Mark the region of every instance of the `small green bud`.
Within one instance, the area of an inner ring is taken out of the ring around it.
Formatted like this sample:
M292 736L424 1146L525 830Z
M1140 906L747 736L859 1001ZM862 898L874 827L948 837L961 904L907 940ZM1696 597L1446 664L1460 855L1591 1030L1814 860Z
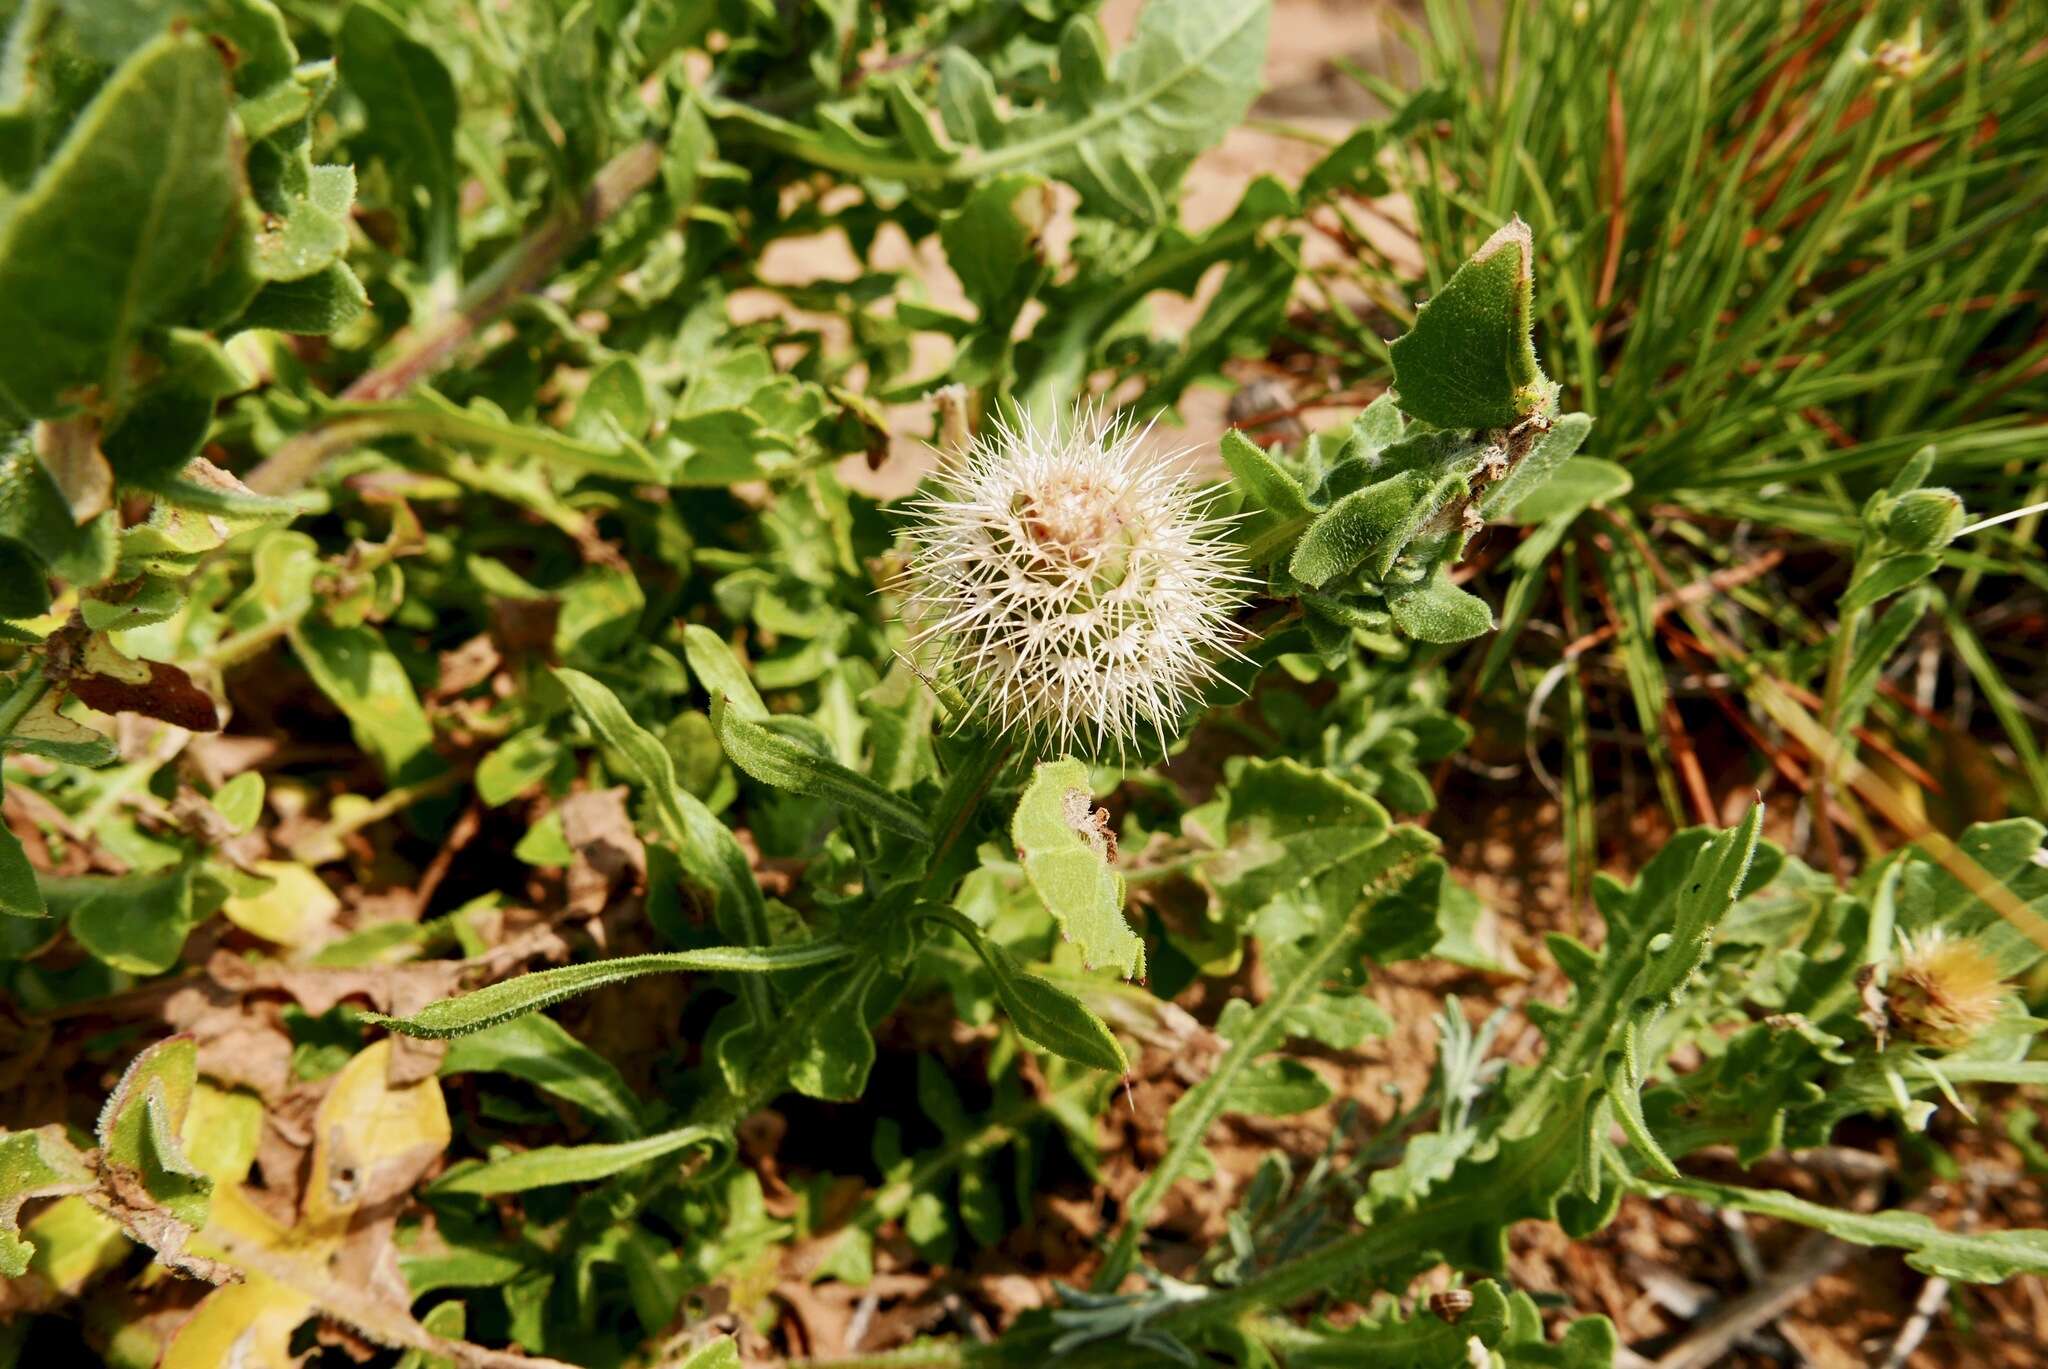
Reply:
M1965 517L1963 501L1953 491L1943 488L1927 488L1913 491L1897 497L1883 513L1881 529L1887 538L1904 549L1917 552L1937 551L1947 546L1963 526Z

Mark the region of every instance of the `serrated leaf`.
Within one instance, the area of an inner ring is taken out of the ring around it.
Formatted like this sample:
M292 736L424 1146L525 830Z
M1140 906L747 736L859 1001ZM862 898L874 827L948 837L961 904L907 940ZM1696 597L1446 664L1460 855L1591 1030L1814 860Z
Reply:
M1334 1096L1331 1087L1315 1070L1304 1062L1275 1054L1252 1062L1234 1078L1222 1101L1221 1112L1252 1116L1286 1116L1308 1111L1320 1106Z
M1110 866L1106 842L1088 829L1092 811L1087 767L1076 759L1039 763L1015 810L1010 832L1030 883L1062 929L1062 934L1078 946L1085 965L1115 967L1126 980L1144 977L1144 944L1125 919L1124 880Z
M234 149L227 74L214 47L198 32L167 33L129 56L81 114L58 152L0 222L0 400L23 417L52 416L81 401L116 406L128 391L130 357L146 329L167 320L194 295L228 236L241 187Z
M765 949L734 947L613 958L527 974L431 1005L404 1019L368 1013L369 1019L403 1035L430 1038L465 1036L577 995L647 974L686 972L761 974L807 967L851 956L853 948L837 941L819 941Z
M913 841L928 843L933 839L923 813L912 803L831 759L809 749L761 723L744 719L722 694L713 697L712 722L726 755L738 769L760 782L784 790L822 798Z
M1389 814L1371 795L1338 776L1288 757L1270 760L1248 758L1231 764L1226 789L1225 830L1218 839L1220 854L1205 867L1203 878L1243 921L1277 897L1308 889L1334 892L1352 881L1390 831Z
M981 144L980 153L966 158L977 179L1000 170L1027 170L1066 179L1095 209L1147 223L1165 218L1168 193L1191 158L1219 140L1257 94L1266 42L1269 5L1231 0L1184 0L1143 9L1131 42L1110 62L1099 23L1085 14L1070 21L1061 38L1061 80L1049 105L997 124L988 100L964 101L963 93L982 88L970 73L956 70L973 62L960 47L947 47L941 55L941 86L949 131Z
M1414 328L1390 344L1397 399L1404 412L1443 429L1504 429L1552 403L1551 389L1538 364L1532 344L1532 239L1528 226L1516 217L1494 234L1418 311Z
M1679 1195L1714 1206L1796 1223L1856 1244L1902 1250L1909 1265L1931 1275L1967 1283L1999 1283L2017 1274L2048 1275L2048 1230L1951 1231L1938 1226L1925 1214L1907 1211L1864 1213L1822 1205L1785 1193L1687 1179L1643 1182L1640 1189L1653 1196Z
M1282 1042L1302 1003L1332 978L1351 970L1376 942L1387 940L1383 926L1408 920L1391 908L1410 901L1410 886L1418 880L1429 880L1428 907L1434 910L1440 867L1426 861L1436 842L1419 828L1403 827L1375 842L1363 858L1344 867L1355 876L1341 905L1327 909L1290 944L1277 937L1265 939L1267 947L1285 947L1285 958L1275 965L1272 993L1256 1007L1235 1002L1217 1028L1231 1043L1210 1074L1175 1103L1168 1121L1169 1149L1125 1206L1122 1229L1095 1283L1098 1290L1114 1287L1134 1261L1145 1222L1153 1207L1191 1165L1208 1130L1231 1103L1242 1081L1264 1079L1254 1067ZM1304 1101L1310 1090L1305 1080L1275 1075L1270 1081L1275 1102ZM1436 935L1432 924L1420 942L1425 947ZM1259 1091L1247 1084L1248 1094L1255 1102Z

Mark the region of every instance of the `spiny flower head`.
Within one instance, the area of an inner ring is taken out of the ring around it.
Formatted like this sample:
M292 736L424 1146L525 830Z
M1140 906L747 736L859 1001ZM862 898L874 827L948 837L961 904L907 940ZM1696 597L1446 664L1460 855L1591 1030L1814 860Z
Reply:
M1999 1017L2007 999L2007 987L1995 961L1976 941L1935 929L1907 937L1885 983L1887 1011L1902 1036L1919 1045L1949 1052L1967 1045Z
M941 468L935 492L915 502L905 619L913 629L912 653L930 652L942 672L991 723L1062 751L1123 754L1149 732L1163 745L1206 685L1217 678L1214 661L1232 649L1245 575L1203 493L1183 480L1171 458L1149 458L1139 450L1147 433L1084 412L1058 428L1000 426Z

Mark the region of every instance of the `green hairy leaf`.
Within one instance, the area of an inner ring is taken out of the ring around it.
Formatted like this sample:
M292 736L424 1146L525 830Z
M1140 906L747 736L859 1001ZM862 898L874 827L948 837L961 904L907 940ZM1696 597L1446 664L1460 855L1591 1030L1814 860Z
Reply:
M1554 390L1537 363L1532 340L1533 246L1529 227L1518 218L1502 226L1418 312L1415 327L1390 345L1399 404L1406 413L1442 428L1506 428L1551 406Z
M22 1204L28 1200L92 1191L97 1177L83 1156L64 1137L62 1128L53 1125L31 1131L0 1133L0 1275L18 1279L27 1269L35 1247L20 1236L19 1215Z
M458 1037L449 1047L438 1072L443 1078L470 1072L496 1072L515 1076L580 1107L600 1125L622 1138L634 1136L640 1131L640 1104L610 1061L576 1040L553 1019L533 1013L506 1019L483 1031Z
M205 1225L215 1183L193 1166L185 1154L179 1137L197 1082L197 1048L190 1036L177 1036L147 1048L131 1062L102 1111L98 1128L101 1164L129 1176L176 1225L195 1230Z
M807 967L845 958L853 949L839 942L821 942L769 949L732 947L616 958L531 973L428 1006L406 1019L371 1013L369 1019L405 1035L430 1038L462 1036L482 1031L573 996L647 974L689 972L719 972L761 974Z
M457 1167L435 1182L434 1190L445 1193L496 1194L520 1192L554 1185L586 1182L606 1178L696 1147L708 1148L713 1154L729 1153L731 1142L723 1134L699 1127L685 1127L627 1142L561 1147L544 1147L495 1160Z
M754 945L766 945L770 940L761 892L731 831L694 796L678 786L672 757L653 735L633 721L610 691L595 679L575 670L558 669L554 675L568 691L572 702L600 738L620 751L642 784L661 828L675 847L687 877L710 898L715 919L726 933ZM750 999L764 1015L768 1004L764 993Z

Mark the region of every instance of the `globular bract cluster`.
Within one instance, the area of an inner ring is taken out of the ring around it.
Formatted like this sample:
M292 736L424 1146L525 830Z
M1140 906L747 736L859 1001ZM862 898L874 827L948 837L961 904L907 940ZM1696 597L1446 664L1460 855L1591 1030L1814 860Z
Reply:
M1124 754L1148 734L1164 745L1192 704L1218 676L1217 661L1232 649L1245 578L1223 524L1170 458L1145 453L1146 431L1083 414L1064 426L1001 425L971 445L940 472L934 492L915 502L905 617L912 625L912 653L932 661L991 725L1063 752Z

